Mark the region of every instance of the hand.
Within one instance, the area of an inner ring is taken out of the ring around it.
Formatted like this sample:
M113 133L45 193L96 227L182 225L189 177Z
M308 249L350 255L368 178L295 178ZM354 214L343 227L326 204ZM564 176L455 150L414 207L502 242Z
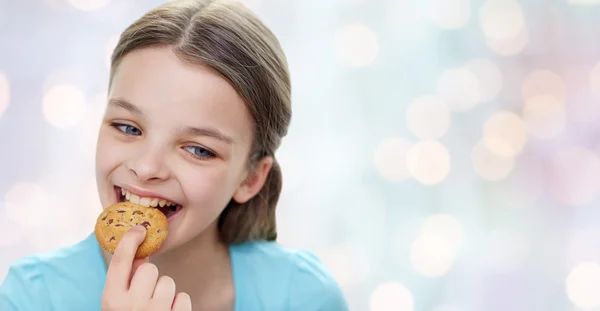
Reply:
M146 229L142 226L136 226L126 233L117 246L108 268L107 276L102 298L102 311L130 311L134 310L155 311L192 311L190 296L185 293L176 294L176 287L172 278L165 276L159 277L158 268L149 262L147 257L142 259L134 259L138 247L145 239Z

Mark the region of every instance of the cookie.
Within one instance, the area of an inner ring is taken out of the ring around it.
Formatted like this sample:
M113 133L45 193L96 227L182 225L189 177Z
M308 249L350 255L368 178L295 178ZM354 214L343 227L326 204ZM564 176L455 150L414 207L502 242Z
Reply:
M159 248L168 235L168 221L166 216L158 209L151 207L142 206L128 202L121 202L108 207L98 216L95 227L95 235L101 247L105 250L112 254L115 250L123 235L133 227L137 225L143 225L146 229L146 238L138 248L136 253L135 258L142 258L148 256L159 249Z

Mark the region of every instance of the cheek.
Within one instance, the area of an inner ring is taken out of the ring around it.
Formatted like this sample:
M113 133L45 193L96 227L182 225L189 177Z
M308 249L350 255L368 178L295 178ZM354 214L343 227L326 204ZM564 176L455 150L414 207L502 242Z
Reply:
M189 171L183 176L179 175L178 179L183 188L189 205L193 207L201 207L202 210L221 211L230 200L236 188L236 184L230 176L229 172L225 167L215 168L217 167L198 170L190 174Z

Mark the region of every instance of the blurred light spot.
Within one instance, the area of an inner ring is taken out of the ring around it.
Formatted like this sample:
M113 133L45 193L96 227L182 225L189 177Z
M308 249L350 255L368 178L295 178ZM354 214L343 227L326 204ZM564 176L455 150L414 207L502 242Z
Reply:
M471 9L470 0L430 0L429 5L430 14L429 15L430 20L439 28L448 29L459 29L466 25L471 16Z
M487 234L482 242L482 247L485 250L479 253L484 257L479 261L486 266L484 270L490 273L508 273L522 266L526 261L529 254L529 248L524 238L512 231L504 231L496 230Z
M479 16L479 21L484 34L487 38L498 40L504 40L516 38L525 27L525 23L523 13L518 3L513 0L487 0L480 9Z
M501 71L498 66L488 59L474 59L466 63L465 67L474 74L479 82L479 100L482 102L487 102L496 98L501 91L503 83Z
M363 67L368 65L373 62L379 52L379 47L377 38L371 29L363 25L347 25L340 32L337 39L337 56L347 65L351 67Z
M447 273L452 266L462 243L463 235L463 231L461 223L454 217L450 215L438 214L430 217L426 220L420 231L419 235L412 245L410 253L411 262L414 269L423 276L430 277L438 277Z
M112 54L117 45L120 38L119 34L114 36L110 37L105 47L105 64L109 69L111 66L111 60Z
M67 0L72 6L79 10L84 11L92 11L100 9L106 6L110 1L111 0Z
M527 136L525 124L521 117L512 112L506 111L494 113L485 123L484 126L484 135L483 140L487 148L492 152L500 156L507 157L513 157L520 153L523 149L527 140Z
M451 164L451 158L449 153L445 147L438 142L432 141L423 141L412 146L409 151L407 157L407 162L408 170L413 177L422 184L431 185L436 184L444 180L449 175Z
M86 112L86 106L84 93L78 88L72 85L58 85L49 89L45 94L43 100L43 112L46 119L53 126L64 129L72 127L78 124L83 118Z
M471 154L474 170L482 179L490 181L496 181L504 179L510 174L514 167L514 158L501 156L491 151L483 141L479 141L475 146Z
M370 299L370 306L369 311L413 311L414 309L413 293L405 286L396 282L381 283L371 294Z
M50 198L49 194L44 188L37 184L28 182L18 182L5 194L5 211L7 216L13 221L22 227L26 230L32 230L38 227L43 226L48 224L48 219L54 219L54 214L50 206Z
M456 69L447 69L441 74L438 80L436 89L437 93L447 104L449 109L453 111L465 111L474 107L480 101L480 82L475 74L468 69L460 68Z
M9 81L7 77L1 73L0 74L0 117L3 115L4 111L8 108L10 101L10 85Z
M555 175L552 181L555 186L553 193L564 203L570 205L584 205L593 201L597 196L600 190L600 160L592 151L579 147L570 147L561 151L554 157L553 166Z
M529 41L529 36L528 31L525 27L516 37L507 39L497 39L486 37L486 44L492 51L498 55L506 57L516 55L522 52L526 46Z
M371 271L371 265L368 258L366 250L358 250L352 245L342 245L325 252L319 256L323 261L331 270L334 277L339 284L343 287L356 285L361 283L367 279Z
M596 262L582 262L573 268L568 275L566 281L566 289L569 299L578 307L582 309L587 310L600 307L600 296L597 291L600 287L600 265Z
M567 3L575 5L579 5L588 6L596 5L600 4L600 0L567 0Z
M441 100L433 96L422 96L413 100L408 107L406 113L406 120L408 129L417 137L423 140L435 140L441 138L448 130L450 126L450 113L445 103Z
M564 129L566 121L566 113L562 103L554 97L549 95L538 95L527 100L523 109L523 116L528 132L533 136L539 139L550 139L558 135Z
M401 138L386 138L381 141L377 147L374 154L374 166L381 176L390 181L401 181L411 177L406 163L407 155L411 147L411 143Z
M525 79L523 85L523 97L526 101L534 97L541 95L550 95L554 97L559 101L564 101L566 98L566 87L563 79L560 75L548 70L533 70Z

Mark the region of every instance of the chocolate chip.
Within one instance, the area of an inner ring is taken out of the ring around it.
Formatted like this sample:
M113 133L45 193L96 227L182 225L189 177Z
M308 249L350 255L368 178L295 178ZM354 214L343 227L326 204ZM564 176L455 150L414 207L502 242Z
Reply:
M159 229L158 228L157 233L161 233L162 231L163 230Z
M106 219L108 216L109 215L105 215L102 219L102 220L106 220Z
M144 221L144 222L140 224L146 228L146 229L150 226L151 226L149 222L148 221Z
M115 236L112 236L109 241L109 242L113 242L111 241L116 240Z
M143 212L138 210L137 210L133 212L133 215L139 214L137 215L143 215Z
M125 225L121 224L116 224L115 227L122 227Z
M123 210L119 210L116 212L120 213L124 213L127 211Z
M133 221L133 218L130 218L130 222Z
M114 220L113 219L109 219L107 224L109 225L113 223Z

